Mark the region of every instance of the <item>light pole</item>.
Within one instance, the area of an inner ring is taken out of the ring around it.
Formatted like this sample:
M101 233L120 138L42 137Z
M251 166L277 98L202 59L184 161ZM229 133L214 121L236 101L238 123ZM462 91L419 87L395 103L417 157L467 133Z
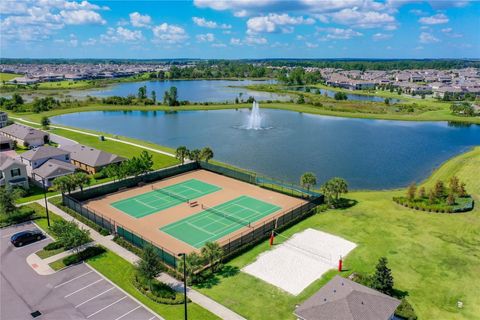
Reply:
M48 208L47 194L45 182L45 180L42 176L42 182L44 195L45 207L46 212L47 220L48 227L50 227L49 211Z
M187 284L186 265L186 255L185 253L181 253L177 255L180 257L183 256L183 269L184 287L184 310L185 320L189 319L188 318L187 313Z

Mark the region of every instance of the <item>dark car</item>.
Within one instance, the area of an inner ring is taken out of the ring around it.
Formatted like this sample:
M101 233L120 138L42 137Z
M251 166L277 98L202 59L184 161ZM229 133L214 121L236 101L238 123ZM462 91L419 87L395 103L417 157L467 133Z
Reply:
M26 244L42 240L45 237L43 233L39 230L25 230L27 231L22 231L12 235L10 239L12 244L17 247L20 247Z

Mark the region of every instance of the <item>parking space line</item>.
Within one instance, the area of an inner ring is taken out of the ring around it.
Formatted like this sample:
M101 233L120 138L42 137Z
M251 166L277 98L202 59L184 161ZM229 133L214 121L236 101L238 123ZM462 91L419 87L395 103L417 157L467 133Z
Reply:
M149 319L147 320L152 320L156 318L156 316L154 316Z
M99 294L98 294L91 298L81 303L74 307L77 308L90 301L110 291L116 288L112 287L111 288L106 290Z
M133 312L141 307L140 305L135 308L126 313L119 317L114 320L118 320L124 317Z
M87 319L88 319L104 310L108 308L125 299L126 298L128 297L126 296L123 297L110 304L99 310L88 316L87 315Z
M69 294L65 296L63 297L66 298L67 298L74 294L79 292L97 283L101 281L103 281L103 279L98 279L100 280L94 281L94 282L87 285Z
M75 280L80 278L93 272L92 270L90 271L85 273L81 275L69 280L54 287L54 289L56 289Z

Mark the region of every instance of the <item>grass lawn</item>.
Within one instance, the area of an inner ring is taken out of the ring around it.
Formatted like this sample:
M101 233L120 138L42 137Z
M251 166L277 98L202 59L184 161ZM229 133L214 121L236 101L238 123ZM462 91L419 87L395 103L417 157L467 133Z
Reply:
M58 248L60 249L50 250L45 250L43 249L37 252L36 251L37 257L38 255L41 259L45 259L47 258L63 252L65 251L65 248Z
M46 216L45 208L37 203L26 204L25 206L32 208L40 215L42 216L42 218L34 220L34 221L41 229L47 233L53 238L54 238L51 232L49 232L48 223ZM59 216L49 211L49 216L51 225L56 221L62 220L63 219Z
M420 319L477 319L480 312L480 301L478 275L480 271L480 210L477 205L473 212L458 214L432 214L408 209L395 204L391 197L405 194L403 190L387 191L357 192L349 194L348 198L358 201L357 205L345 210L332 210L311 217L285 231L283 235L290 236L307 228L313 228L341 236L356 243L358 247L346 258L344 265L348 270L341 275L346 276L353 272L372 272L379 257L386 256L394 276L396 289L408 292L407 299L414 307ZM294 307L312 295L338 272L333 269L296 297L284 292L269 284L241 272L230 276L219 276L218 281L209 288L199 288L200 291L249 319L295 319L292 314ZM471 151L452 159L439 168L425 184L430 185L437 179L446 179L454 174L467 183L467 191L472 193L477 202L480 200L480 182L478 170L480 162L480 146ZM239 269L254 261L261 252L268 250L268 242L266 241L226 264L232 269ZM456 306L458 299L464 302L464 308L459 310Z
M166 319L183 319L183 304L179 305L168 305L156 303L145 296L138 291L132 283L135 272L134 266L114 253L109 251L106 253L88 260L88 264L94 268L117 285L140 301L154 311ZM219 319L218 317L194 303L189 303L188 305L189 319L207 320L210 319Z
M6 73L0 72L0 82L7 81L11 80L17 77L18 77L22 76L20 74Z

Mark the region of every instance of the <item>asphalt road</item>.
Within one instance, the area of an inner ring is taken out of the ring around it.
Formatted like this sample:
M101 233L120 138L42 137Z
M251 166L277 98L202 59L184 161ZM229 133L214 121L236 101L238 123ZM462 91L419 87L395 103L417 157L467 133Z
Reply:
M16 249L9 241L11 235L22 230L35 229L35 224L27 223L19 226L0 229L0 319L18 320L33 319L31 313L38 311L42 314L35 319L66 320L70 319L109 320L131 319L138 320L151 320L159 318L127 295L121 290L84 263L70 267L49 276L40 276L27 264L26 259L28 255L39 250L49 242L51 242L50 238Z

